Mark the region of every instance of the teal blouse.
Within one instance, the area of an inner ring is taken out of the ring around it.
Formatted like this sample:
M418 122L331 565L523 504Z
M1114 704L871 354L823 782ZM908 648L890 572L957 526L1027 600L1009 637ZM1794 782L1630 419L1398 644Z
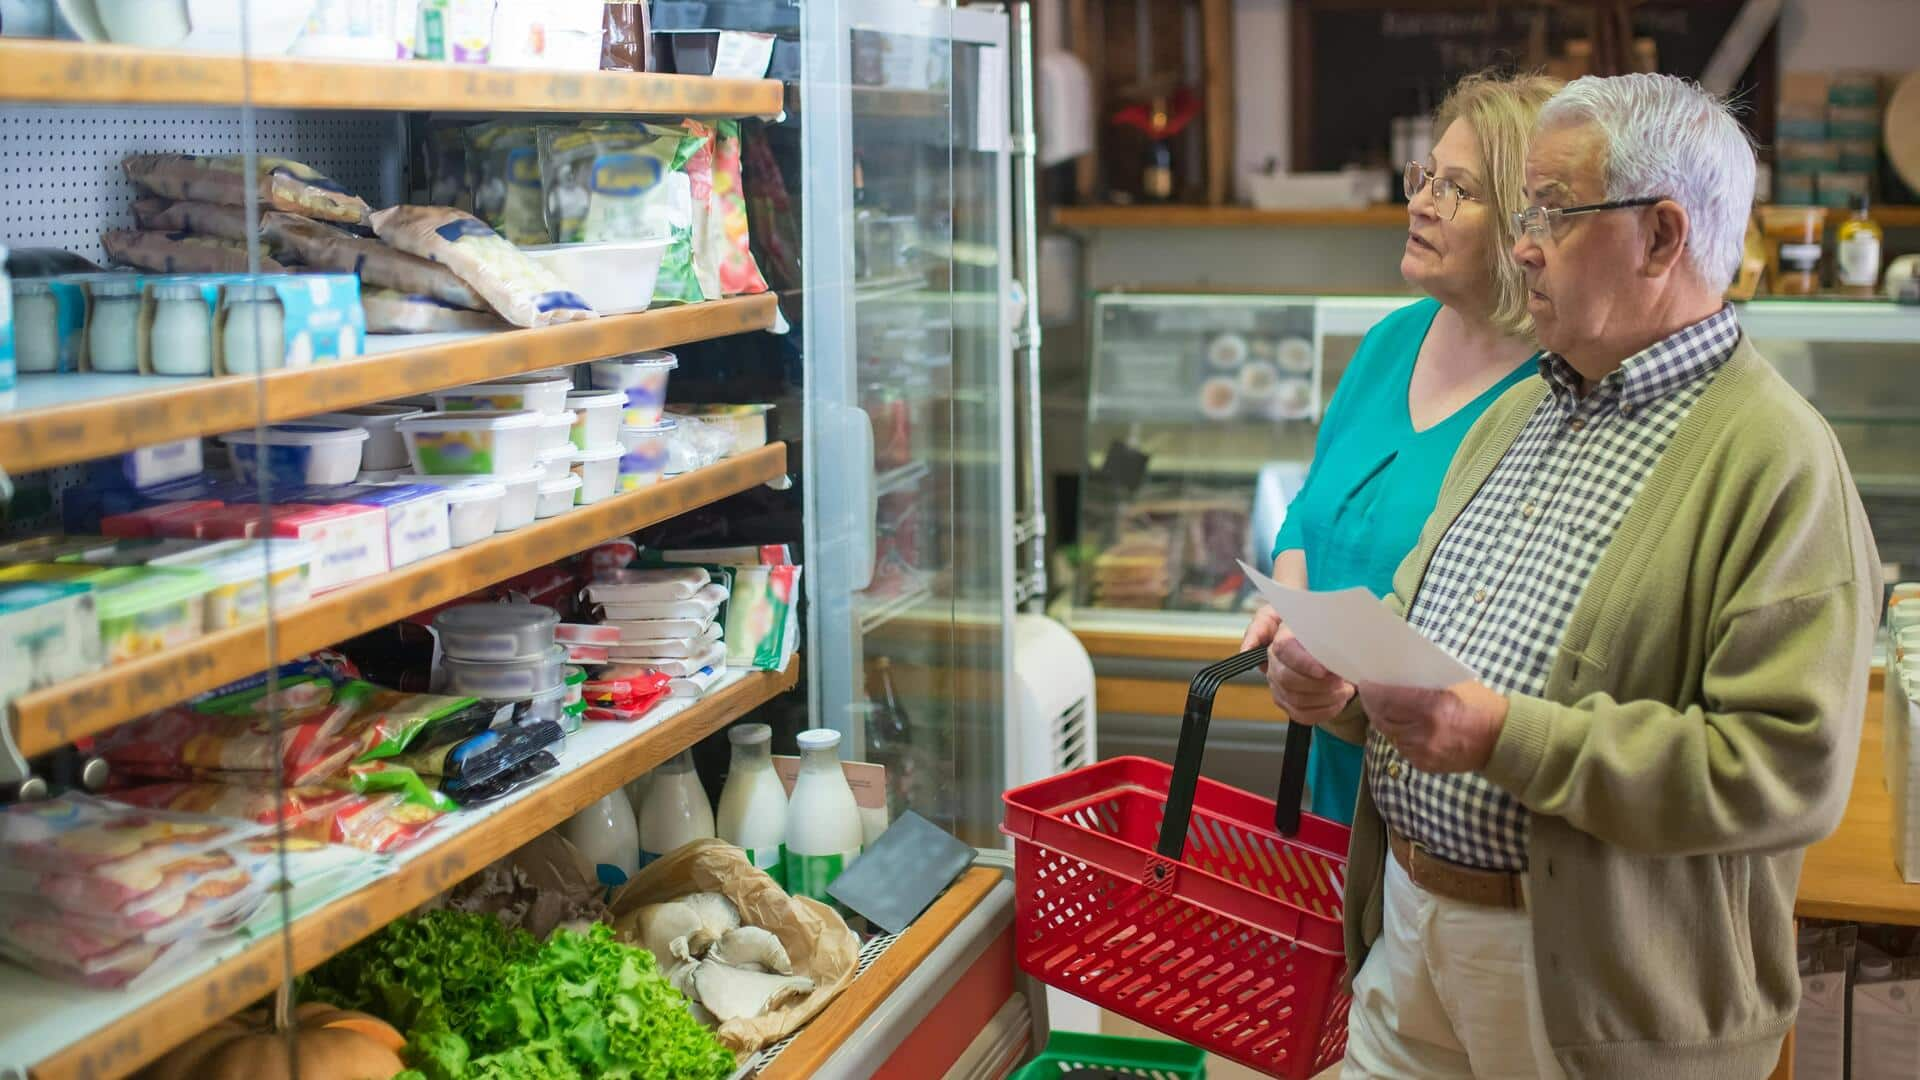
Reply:
M1391 591L1394 572L1417 542L1459 443L1485 410L1508 389L1539 370L1530 359L1466 405L1430 428L1415 432L1408 407L1409 382L1422 345L1441 304L1425 298L1389 314L1368 332L1337 386L1324 415L1306 484L1291 502L1274 546L1274 554L1299 548L1305 552L1310 590L1329 591L1361 586L1382 597ZM1310 812L1348 824L1352 820L1362 773L1363 749L1316 729L1309 759Z

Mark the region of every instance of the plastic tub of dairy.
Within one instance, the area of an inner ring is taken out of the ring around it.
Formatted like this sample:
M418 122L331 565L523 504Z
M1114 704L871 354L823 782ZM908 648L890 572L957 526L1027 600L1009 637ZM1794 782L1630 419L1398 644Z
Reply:
M567 406L577 417L570 431L570 441L578 450L616 444L626 398L622 392L605 390L585 390L568 394Z
M507 492L506 487L497 481L479 480L474 482L450 485L444 488L447 496L451 547L460 548L487 538L496 531Z
M428 476L467 475L507 476L525 472L535 461L541 429L541 416L538 412L481 410L427 413L401 421L399 427L415 472Z
M556 414L564 411L566 396L573 388L571 379L539 377L482 383L436 391L433 395L439 410L445 412L529 410L547 414Z
M643 427L625 425L620 431L620 442L624 452L619 462L616 487L620 491L637 490L658 483L666 470L671 436L677 425L673 420L667 419L658 423Z
M571 435L577 416L575 412L569 409L554 413L542 413L540 446L542 450L558 448L572 448Z
M664 237L631 241L527 246L521 251L550 270L603 316L646 311L653 297L657 275L672 238Z
M525 602L510 603L471 603L448 608L436 615L432 623L445 656L456 660L497 662L545 658L554 647L554 634L560 618L552 608Z
M109 665L183 646L203 633L205 596L218 584L213 576L198 569L128 567L110 571L93 579L104 659Z
M563 671L566 664L566 649L558 646L550 646L534 657L495 661L464 660L450 655L442 657L442 666L448 678L448 691L457 695L500 700L524 699L561 689L564 698Z
M368 431L368 438L362 449L361 468L363 472L402 469L409 463L406 447L397 427L401 420L422 414L424 410L409 405L381 404L376 403L338 412L323 414L310 418L312 422L341 427L358 427Z
M677 356L665 350L593 362L589 369L592 386L597 389L622 391L626 396L623 423L630 426L647 426L658 422L664 410L670 373L678 367Z
M544 449L539 452L537 459L546 479L558 479L570 474L575 451L570 443L562 446Z
M609 446L602 446L574 452L571 459L571 471L581 478L582 485L576 495L576 505L588 505L609 497L617 490L621 459L627 454L623 445L616 443Z
M316 545L290 537L249 541L234 541L201 546L194 550L150 560L148 566L177 569L200 569L215 581L204 598L203 627L209 633L265 617L270 607L283 612L310 599L310 570L317 553Z
M573 508L576 494L581 487L581 478L570 473L558 479L544 479L539 483L536 517L542 519L559 515Z
M368 433L360 428L296 422L221 435L221 441L226 444L234 474L242 483L256 483L263 468L274 485L335 485L351 483L360 470L363 445L368 441Z

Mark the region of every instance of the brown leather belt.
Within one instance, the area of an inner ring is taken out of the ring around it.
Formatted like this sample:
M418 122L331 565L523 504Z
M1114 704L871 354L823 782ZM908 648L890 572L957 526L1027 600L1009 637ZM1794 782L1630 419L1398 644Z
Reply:
M1523 874L1477 869L1456 864L1432 854L1423 846L1388 829L1389 846L1396 860L1414 883L1436 895L1473 905L1518 910L1526 910Z

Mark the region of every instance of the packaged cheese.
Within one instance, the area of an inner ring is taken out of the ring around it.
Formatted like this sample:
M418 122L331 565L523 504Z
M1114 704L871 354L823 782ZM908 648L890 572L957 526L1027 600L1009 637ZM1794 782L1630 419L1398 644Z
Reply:
M399 206L373 214L372 225L379 237L399 249L445 265L466 282L503 317L516 326L533 327L598 317L586 301L568 289L554 274L528 257L474 216L453 209L437 207Z

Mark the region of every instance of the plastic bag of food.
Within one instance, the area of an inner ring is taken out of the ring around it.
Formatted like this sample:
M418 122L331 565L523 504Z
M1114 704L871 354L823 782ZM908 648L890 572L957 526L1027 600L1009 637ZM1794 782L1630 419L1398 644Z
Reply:
M477 310L486 308L485 300L448 268L418 256L398 251L380 241L352 235L333 225L279 212L268 212L262 219L276 253L316 269L357 273L365 284L434 298L460 309Z
M646 239L670 234L676 223L685 230L691 227L692 203L683 169L693 146L680 132L612 120L573 127L545 126L539 129L540 162L546 218L554 243L580 243Z
M550 242L550 231L543 202L541 163L536 125L505 120L484 122L466 130L467 152L476 182L473 194L474 214L516 245L538 245Z
M514 766L481 782L470 785L449 782L446 793L464 806L473 806L497 799L533 782L546 773L558 768L558 760L552 753L542 750Z
M269 773L279 764L289 785L313 784L338 774L365 747L352 722L371 685L356 682L341 688L325 701L289 710L277 721L268 713L255 714L243 711L211 712L175 707L120 726L95 739L94 751L106 758L117 776L186 780L199 778L209 773Z
M448 791L447 783L472 785L505 771L559 741L565 735L562 726L555 720L543 720L480 733L459 742L403 755L394 762L413 770L420 775L441 779L443 791Z
M169 233L137 230L110 230L102 234L102 245L112 262L158 273L246 273L250 271L246 244L232 240L180 232ZM285 266L263 253L259 260L261 272L284 272Z
M261 832L258 828L205 815L151 812L84 795L68 793L52 799L15 804L0 811L0 864L14 870L90 877L125 883L142 894L161 884L169 867L226 845L241 842Z
M122 168L129 180L146 191L172 199L244 207L247 182L242 155L198 156L179 154L137 154L123 159ZM370 212L368 205L313 168L287 159L259 156L255 180L260 206L313 218L350 224L364 224Z
M426 199L429 204L448 206L469 211L472 207L472 195L469 185L467 134L462 126L435 126L428 131L425 142Z
M154 944L67 926L45 919L21 918L0 921L0 954L49 978L102 990L121 989L152 968L170 951L189 949L184 943Z
M598 317L586 301L568 289L554 274L525 255L474 216L450 208L401 206L374 213L371 220L377 235L396 248L444 264L477 291L503 318L517 326L533 327Z
M720 294L727 296L762 293L769 288L751 251L748 219L742 172L742 141L740 123L736 120L720 120L715 123L715 149L712 187L715 213L721 224L722 247L718 267Z
M278 796L271 787L199 782L151 785L122 792L117 797L149 806L193 809L271 826L284 817L289 837L305 843L336 843L375 853L394 851L422 835L445 811L432 806L411 804L399 793L366 794L311 786L291 787Z
M490 310L470 310L452 305L432 296L406 294L390 289L371 289L361 293L368 333L418 334L422 333L502 330L510 327Z
M692 226L690 232L690 254L693 274L704 299L721 298L720 261L726 244L723 217L717 204L714 181L715 139L713 126L690 119L683 122L684 129L699 143L686 162L692 206Z
M139 230L169 233L188 233L244 243L255 231L250 228L243 208L203 202L174 201L154 195L134 201L132 209Z
M245 869L236 865L228 877L238 885L224 889L202 888L115 909L68 908L48 904L42 898L0 893L0 924L17 925L22 918L109 938L159 944L208 935L229 928L251 916L267 898L266 881L255 881Z

